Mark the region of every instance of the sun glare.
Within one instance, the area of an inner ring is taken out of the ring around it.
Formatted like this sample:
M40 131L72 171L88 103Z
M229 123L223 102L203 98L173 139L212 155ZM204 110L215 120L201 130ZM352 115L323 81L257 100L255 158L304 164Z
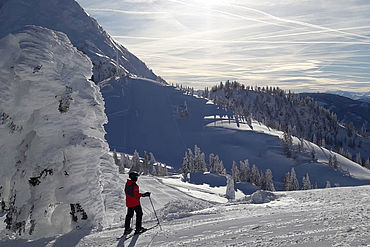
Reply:
M200 5L208 7L212 7L212 6L221 4L225 2L225 0L194 0L194 2Z

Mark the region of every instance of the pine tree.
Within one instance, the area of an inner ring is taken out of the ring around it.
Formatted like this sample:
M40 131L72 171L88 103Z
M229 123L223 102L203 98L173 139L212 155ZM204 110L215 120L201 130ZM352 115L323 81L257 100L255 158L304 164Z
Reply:
M185 152L185 154L183 160L182 167L181 171L183 175L184 181L187 181L188 175L191 172L190 167L190 162L188 152Z
M258 186L260 186L261 179L259 169L254 165L252 166L251 175L251 180L250 182L255 185Z
M235 182L240 182L240 172L238 167L235 161L233 161L232 170L232 176Z
M291 177L291 190L299 190L299 185L298 180L296 176L295 170L296 169L292 168L290 173Z
M357 164L362 165L362 161L360 153L357 153L356 156L356 163L359 163Z
M333 157L333 167L334 169L338 169L339 168L339 164L336 156L335 154Z
M125 165L127 161L126 160L126 155L122 154L121 153L121 158L119 166L119 173L124 174L125 172Z
M329 180L328 182L327 180L325 188L331 188L331 184Z
M284 132L283 139L283 144L284 142L283 148L284 146L284 151L287 157L290 158L292 155L291 148L293 144L293 140L292 137L289 132Z
M145 151L144 152L144 161L142 165L143 174L146 175L148 175L150 170L150 158L149 154Z
M284 190L287 191L291 191L291 186L292 182L291 181L291 177L290 172L287 172L284 177Z
M201 153L200 149L196 144L194 147L194 159L193 172L197 172L201 171Z
M207 172L207 167L205 159L205 154L203 153L201 153L200 160L200 168L202 172Z
M155 163L157 163L155 158L153 154L153 153L150 152L150 174L154 175L158 175L156 173Z
M189 172L191 172L189 173L194 172L194 156L191 149L188 149L187 157L189 166L188 166L189 168Z
M364 167L368 169L370 169L370 161L368 157L367 159L364 163Z
M302 190L308 190L312 189L312 187L308 173L305 174L307 175L302 178Z
M215 173L222 175L226 175L226 169L224 167L223 163L219 158L217 154L215 157Z
M331 167L333 167L333 156L330 154L329 156L328 165Z
M118 156L116 150L114 149L113 153L113 157L114 161L117 166L120 166L120 159L119 161Z
M240 181L243 182L250 182L250 170L249 163L248 159L244 160L244 161L240 161Z
M275 190L272 178L273 178L272 173L273 172L269 169L267 169L264 175L264 181L263 185L264 183L263 189L270 191L275 191Z
M132 166L130 170L130 172L135 171L140 174L142 171L142 167L139 155L139 154L135 149L134 154L132 158Z
M212 152L209 156L209 171L211 172L215 172L215 156Z
M316 160L316 154L314 149L312 149L311 154L311 158L313 161Z

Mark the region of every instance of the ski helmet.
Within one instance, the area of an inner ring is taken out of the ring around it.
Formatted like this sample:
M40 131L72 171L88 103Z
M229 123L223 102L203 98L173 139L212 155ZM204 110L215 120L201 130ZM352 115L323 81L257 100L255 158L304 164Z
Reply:
M138 181L137 180L139 176L140 175L136 172L130 172L129 174L129 178L134 181Z

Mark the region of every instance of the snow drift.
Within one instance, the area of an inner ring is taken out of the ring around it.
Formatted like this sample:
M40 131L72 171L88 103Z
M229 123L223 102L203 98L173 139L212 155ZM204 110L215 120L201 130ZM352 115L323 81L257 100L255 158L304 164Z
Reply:
M91 81L87 79L91 77L92 64L89 58L74 48L65 34L36 26L27 26L24 30L7 36L0 40L0 53L2 58L0 62L0 168L0 199L6 202L7 212L6 220L7 228L27 238L45 237L68 232L75 228L86 227L103 226L111 224L114 218L124 204L121 190L117 190L117 184L122 182L119 178L117 169L113 164L112 158L108 153L108 146L104 138L105 133L103 125L107 120L104 110L104 102L98 87ZM18 1L8 1L13 3Z

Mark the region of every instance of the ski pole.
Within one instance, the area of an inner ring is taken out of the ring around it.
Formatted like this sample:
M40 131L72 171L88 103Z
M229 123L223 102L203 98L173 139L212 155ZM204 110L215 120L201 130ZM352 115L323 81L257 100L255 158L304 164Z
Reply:
M154 213L157 219L158 224L160 228L160 230L162 230L159 219L157 215L153 204L150 196L149 195L149 199L151 203Z

